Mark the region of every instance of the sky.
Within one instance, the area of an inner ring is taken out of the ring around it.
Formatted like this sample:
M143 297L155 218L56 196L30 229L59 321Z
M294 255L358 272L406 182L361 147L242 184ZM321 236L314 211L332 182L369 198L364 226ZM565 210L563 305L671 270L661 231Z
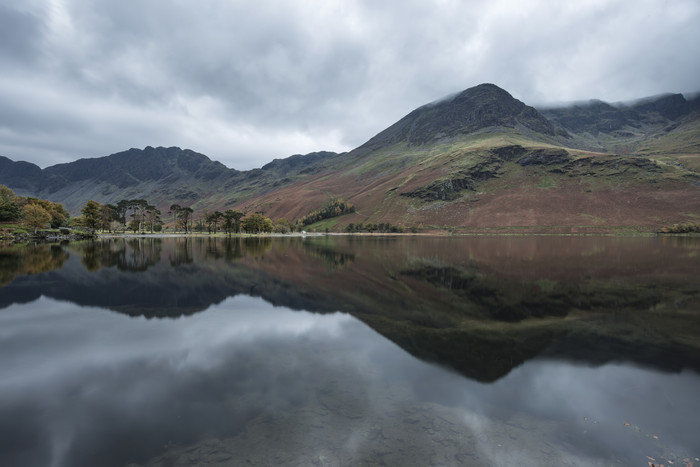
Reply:
M93 0L0 0L0 156L36 163L41 167L148 146L175 146L192 149L239 171L259 167L274 159L323 150L342 152L357 147L419 106L485 82L498 85L529 106L593 99L616 102L665 93L694 93L700 91L700 2L696 0L381 0L263 0L133 1Z

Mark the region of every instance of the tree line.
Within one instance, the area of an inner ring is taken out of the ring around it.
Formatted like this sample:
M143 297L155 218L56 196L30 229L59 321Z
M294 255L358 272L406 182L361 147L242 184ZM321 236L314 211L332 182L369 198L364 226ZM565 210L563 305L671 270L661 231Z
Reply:
M178 231L186 233L195 232L205 232L212 233L223 232L228 234L239 233L257 234L262 233L287 233L297 231L302 231L304 227L318 221L355 211L355 206L341 198L334 198L321 208L313 211L294 222L281 218L275 222L261 212L247 214L240 210L210 211L206 210L196 219L193 208L172 203L167 214L167 221ZM166 229L163 213L145 199L121 200L115 204L102 204L91 199L81 210L82 216L75 219L76 223L94 231L124 232L130 230L137 232L160 232Z
M81 210L82 215L71 219L69 213L61 204L35 198L18 196L8 187L0 184L0 222L20 221L35 231L40 228L81 227L94 231L121 233L132 231L136 233L157 233L168 229L166 222L170 224L175 232L189 233L195 231L212 233L223 232L228 234L239 233L257 234L262 233L287 233L302 230L313 223L356 211L355 206L342 198L333 198L323 206L292 222L284 218L273 221L261 212L247 214L240 210L210 211L205 210L197 219L192 208L178 204L172 204L167 212L163 212L145 199L124 199L114 204L103 204L93 200L88 201ZM345 232L402 232L403 228L384 223L376 224L351 223L346 227Z
M82 226L94 231L124 232L130 230L137 232L160 232L163 226L162 213L156 206L151 204L146 199L134 199L128 200L124 199L115 204L102 204L93 200L88 201L81 210L82 216L75 219L74 224Z
M342 198L334 198L322 207L311 212L297 221L298 224L302 226L307 226L322 220L342 215L348 213L355 212L355 206Z
M674 224L671 226L662 227L659 231L661 233L700 233L700 223L685 223L681 224Z
M11 189L4 185L0 185L0 222L21 222L35 231L39 229L51 227L55 229L68 225L70 221L70 215L62 204L30 197L22 197L15 194Z
M161 232L166 229L164 217L171 222L174 231L188 233L195 231L203 232L206 228L209 233L222 231L228 234L245 232L250 233L262 233L274 231L275 224L268 218L259 213L254 213L247 216L240 210L227 210L223 212L218 211L210 212L206 211L196 222L192 207L172 204L166 214L144 199L133 199L131 200L122 200L115 204L102 204L93 200L88 201L81 210L82 216L75 219L75 224L83 226L94 231L113 232L126 232L130 230L136 233L154 233Z
M360 223L354 224L356 223L351 223L346 226L345 231L349 233L369 232L370 233L376 232L387 233L403 233L405 230L403 226L399 226L393 225L389 223ZM415 229L411 230L415 233Z

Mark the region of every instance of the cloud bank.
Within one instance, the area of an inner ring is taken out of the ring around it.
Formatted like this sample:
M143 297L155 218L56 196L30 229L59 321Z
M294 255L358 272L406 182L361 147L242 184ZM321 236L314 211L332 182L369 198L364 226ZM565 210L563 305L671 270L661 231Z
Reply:
M273 159L318 150L346 151L361 144L416 107L483 82L495 83L529 105L595 98L617 102L666 92L699 92L700 3L694 0L600 0L581 2L494 0L389 1L385 2L304 0L299 2L206 0L201 2L144 0L139 2L59 0L28 0L0 6L0 155L45 166L86 157L99 157L133 147L178 146L201 152L235 169L258 168Z

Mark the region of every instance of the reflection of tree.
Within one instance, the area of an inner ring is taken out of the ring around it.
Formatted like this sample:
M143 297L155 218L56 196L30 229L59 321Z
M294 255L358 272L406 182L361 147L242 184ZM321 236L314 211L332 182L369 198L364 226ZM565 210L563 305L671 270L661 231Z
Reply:
M224 259L228 261L236 260L241 258L247 253L257 257L269 251L272 247L272 243L270 238L248 238L232 237L220 238L210 237L205 239L199 238L189 241L194 242L195 249L208 259Z
M95 271L103 267L101 260L102 245L95 242L90 242L86 244L82 250L82 255L81 262L85 267L89 271Z
M0 250L0 284L5 285L11 282L16 277L24 275L32 275L47 272L52 270L59 269L63 266L69 255L60 245L45 245L17 245L10 248Z
M187 237L182 238L178 238L174 239L175 245L174 253L170 258L170 264L173 266L178 266L184 264L188 264L193 262L192 241Z
M216 238L209 237L205 240L206 244L204 250L206 259L207 258L220 259L223 255L222 251L220 251L219 245Z
M236 238L229 237L224 239L223 240L223 244L224 256L226 260L230 261L239 259L243 257L243 252L241 242L241 238L236 237Z
M94 271L104 267L111 267L116 266L119 270L132 272L143 271L156 264L160 258L162 247L162 239L132 239L128 240L122 239L116 239L108 242L89 242L81 246L82 264L90 271Z
M123 251L123 253L117 257L117 268L121 270L132 271L144 271L158 262L160 258L162 247L162 243L161 239L132 239L127 242L127 246Z
M332 246L321 245L310 242L305 242L304 245L307 253L312 257L319 259L330 268L335 270L342 269L350 265L355 259L355 254L339 251Z
M261 256L268 252L272 249L272 243L271 238L261 237L248 237L243 239L243 250L248 253L255 257Z

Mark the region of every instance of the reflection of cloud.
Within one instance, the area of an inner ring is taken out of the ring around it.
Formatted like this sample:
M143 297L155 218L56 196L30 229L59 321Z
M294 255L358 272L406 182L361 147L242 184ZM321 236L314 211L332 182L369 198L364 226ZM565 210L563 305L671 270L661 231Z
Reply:
M32 304L7 307L0 316L0 349L5 357L0 365L0 415L25 400L29 406L41 406L41 411L25 413L10 426L6 426L14 417L0 417L0 434L9 431L47 433L46 444L38 443L34 459L26 464L48 465L51 457L55 466L81 465L82 446L95 445L95 452L106 449L118 439L134 437L137 446L162 443L162 437L178 438L190 442L207 432L225 433L236 430L259 411L283 412L296 403L307 403L314 391L309 391L325 373L339 373L342 358L328 351L318 352L318 347L333 349L334 343L360 331L360 336L372 334L367 328L349 316L340 314L320 315L273 308L261 299L246 297L228 299L203 313L174 320L151 320L130 317L95 308L82 307L41 297ZM352 374L352 365L344 365L342 374Z
M287 313L273 309L261 299L243 296L228 299L204 313L172 320L148 320L142 317L132 318L93 308L77 308L71 303L57 301L43 297L29 304L12 306L4 310L0 320L13 324L3 326L8 339L10 332L43 344L30 349L18 343L10 359L16 363L7 374L0 374L3 385L42 384L44 378L53 379L59 374L68 375L93 365L102 365L106 362L116 365L140 359L146 354L151 358L169 358L173 355L184 354L185 358L177 360L178 369L213 366L223 358L222 347L240 347L265 338L295 338L308 333L322 334L330 337L339 335L344 324L352 320L348 315L336 314L327 315L320 321L318 315L303 312ZM42 349L50 346L52 359L48 360Z
M548 426L525 426L510 422L504 423L485 416L472 413L462 413L462 419L471 432L475 434L477 452L479 457L486 460L488 465L507 466L539 467L545 465L562 465L585 466L606 464L604 459L579 455L556 444L551 436L556 435L556 427Z
M480 461L496 465L593 465L637 451L649 438L637 437L621 423L628 420L648 434L675 435L668 445L679 452L693 445L698 423L682 415L700 410L696 397L699 375L687 373L662 377L656 372L618 365L591 368L543 360L526 363L495 383L483 384L414 358L347 314L317 315L273 307L258 298L238 296L193 316L167 320L148 320L42 298L28 305L13 305L0 312L0 462L14 455L31 432L32 455L21 465L89 465L97 457L119 460L119 455L147 458L157 455L163 444L173 440L172 455L182 456L223 451L264 461L279 455L298 464L342 461L346 464L381 461L395 465ZM130 446L134 451L114 454L115 446ZM215 436L220 439L207 448L201 439ZM583 416L599 421L598 426L586 425Z

